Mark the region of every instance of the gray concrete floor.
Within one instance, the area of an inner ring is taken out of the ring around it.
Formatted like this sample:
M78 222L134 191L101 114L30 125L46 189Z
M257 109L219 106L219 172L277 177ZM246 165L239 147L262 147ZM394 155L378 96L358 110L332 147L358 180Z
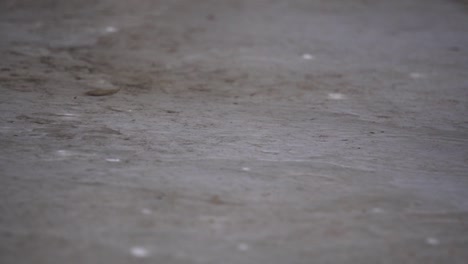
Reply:
M432 0L283 0L139 0L70 0L5 0L0 2L0 263L203 263L212 264L291 263L468 263L468 6L466 1ZM84 93L94 89L122 89L113 95L94 97Z

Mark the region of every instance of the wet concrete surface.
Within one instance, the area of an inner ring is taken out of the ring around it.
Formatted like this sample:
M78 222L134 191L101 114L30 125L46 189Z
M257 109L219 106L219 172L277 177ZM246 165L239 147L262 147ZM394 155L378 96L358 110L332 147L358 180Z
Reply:
M0 263L11 263L403 263L468 263L468 8L466 1L418 0L409 1L229 0L56 1L0 1L0 228ZM94 89L112 90L114 94L98 97L85 95Z

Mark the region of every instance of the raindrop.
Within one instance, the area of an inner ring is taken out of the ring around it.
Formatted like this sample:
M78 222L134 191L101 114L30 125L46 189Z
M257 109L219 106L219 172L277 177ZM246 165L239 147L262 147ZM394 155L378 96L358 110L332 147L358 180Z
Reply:
M132 247L131 249L131 253L134 257L143 258L147 257L149 254L148 250L142 247L138 247L138 246L136 247Z
M426 243L433 246L439 245L440 243L438 239L432 237L428 237L427 239L426 237Z
M311 60L315 59L315 56L314 56L310 54L304 54L303 53L302 58L306 60Z
M109 26L104 29L106 33L113 33L117 32L117 28L112 26Z
M345 99L345 95L341 93L329 93L328 96L329 99L336 100L341 100Z
M237 249L240 251L245 251L249 250L249 245L245 243L240 243L237 245Z

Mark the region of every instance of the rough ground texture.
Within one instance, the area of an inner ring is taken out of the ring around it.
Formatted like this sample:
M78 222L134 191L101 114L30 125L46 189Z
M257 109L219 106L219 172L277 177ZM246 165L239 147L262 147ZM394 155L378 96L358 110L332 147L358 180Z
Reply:
M158 0L68 0L2 0L0 4L0 263L169 263L237 264L384 263L468 263L468 6L466 1L432 0L290 0ZM84 93L94 89L122 89L113 95L92 98Z

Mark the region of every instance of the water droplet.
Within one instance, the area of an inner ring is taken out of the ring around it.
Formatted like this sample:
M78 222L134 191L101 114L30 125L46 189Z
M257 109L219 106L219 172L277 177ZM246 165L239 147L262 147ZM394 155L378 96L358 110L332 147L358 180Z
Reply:
M117 32L117 28L112 26L109 26L107 27L103 30L107 33L113 33Z
M329 93L328 96L329 99L336 100L341 100L345 99L345 95L341 93Z
M314 56L310 54L304 54L303 53L302 58L306 60L311 60L315 59L315 56Z
M73 154L69 151L65 150L57 150L56 153L61 156L70 156Z
M425 74L417 72L413 72L409 74L410 77L414 79L420 79L425 77Z
M376 208L372 208L371 211L372 213L379 214L384 213L384 210L382 208L374 207Z
M426 237L426 243L430 245L435 246L440 244L440 241L437 239L432 237L428 237L427 239Z
M79 115L71 113L62 113L64 114L59 114L59 117L60 115L62 119L69 120L75 120Z
M143 208L141 211L141 213L145 215L149 215L152 214L152 210L147 208Z
M252 170L248 167L243 167L242 170L245 171L249 171Z
M249 245L245 243L240 243L237 245L237 249L240 251L245 251L249 250Z
M131 248L131 253L134 257L143 258L147 257L149 254L148 250L142 247L136 246Z

